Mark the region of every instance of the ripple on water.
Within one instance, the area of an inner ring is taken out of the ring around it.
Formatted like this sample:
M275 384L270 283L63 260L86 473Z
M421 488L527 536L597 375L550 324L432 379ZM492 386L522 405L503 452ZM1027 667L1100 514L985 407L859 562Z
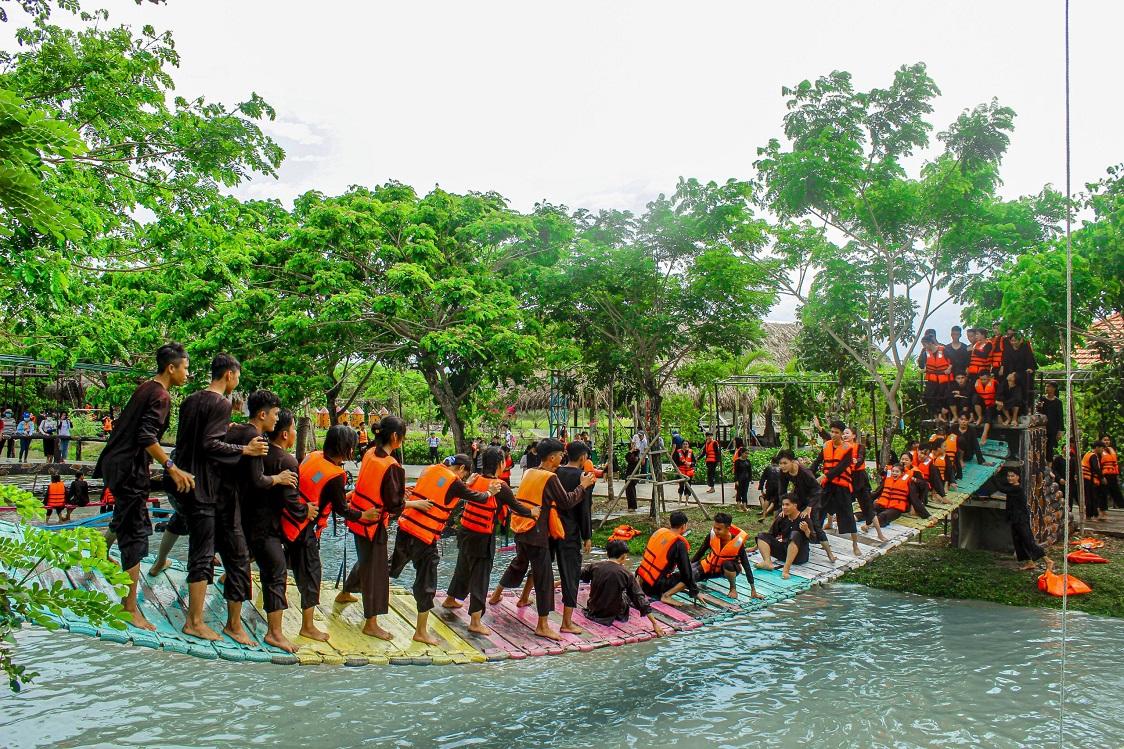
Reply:
M956 746L997 748L1057 745L1058 613L963 602L939 601L836 584L813 591L752 616L663 641L569 656L459 667L282 667L209 661L104 643L63 633L28 630L20 635L20 658L42 674L25 694L0 698L0 745L16 747L231 747L238 746L329 747L376 746L413 747L712 747L778 746L885 747ZM1118 713L1124 673L1118 654L1124 622L1075 614L1069 619L1067 725L1071 741L1093 747L1120 746L1124 725Z

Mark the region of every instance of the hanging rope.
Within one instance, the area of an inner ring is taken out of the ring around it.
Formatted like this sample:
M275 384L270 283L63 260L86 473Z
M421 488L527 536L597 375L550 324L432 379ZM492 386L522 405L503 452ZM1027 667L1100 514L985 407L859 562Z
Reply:
M1065 135L1066 243L1066 316L1065 339L1066 401L1066 441L1064 515L1063 544L1063 585L1061 625L1061 653L1058 734L1059 747L1065 747L1065 709L1068 599L1068 561L1070 518L1071 476L1071 462L1074 456L1068 444L1074 435L1074 406L1072 356L1072 253L1071 232L1072 224L1070 94L1070 61L1069 0L1064 1L1065 108Z

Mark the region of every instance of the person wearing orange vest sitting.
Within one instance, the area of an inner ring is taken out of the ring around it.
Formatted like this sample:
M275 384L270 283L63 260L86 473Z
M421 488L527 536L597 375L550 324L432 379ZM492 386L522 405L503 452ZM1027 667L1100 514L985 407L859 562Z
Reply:
M750 585L752 598L760 599L765 597L757 593L752 570L746 549L747 533L733 525L732 517L723 511L715 514L712 527L706 543L701 545L692 558L692 577L697 581L721 578L725 578L729 585L727 596L732 599L737 599L736 578L739 571L744 573Z
M559 512L575 507L584 501L587 487L595 486L596 478L592 473L583 473L577 487L567 492L556 474L565 454L565 448L561 442L552 438L544 438L539 444L537 451L541 461L539 468L527 470L523 475L515 498L528 506L541 508L539 516L532 521L516 516L511 519L511 528L515 535L516 555L503 574L488 601L492 605L498 605L502 600L504 589L521 586L529 569L532 576L537 614L536 635L556 641L563 639L561 634L549 626L548 616L554 609L554 579L550 541L564 538L566 534ZM521 599L520 604L530 605Z
M689 441L684 440L680 448L676 449L672 455L673 462L676 466L683 477L678 486L677 491L679 497L684 498L690 495L689 483L693 478L695 474L695 457L690 445Z
M483 492L472 491L464 482L470 476L472 463L468 455L458 454L426 468L411 491L414 501L421 500L424 504L404 509L398 519L398 531L389 569L389 576L397 579L408 563L416 570L412 591L418 612L413 640L434 646L440 643L428 629L428 616L433 607L437 584L439 553L437 544L453 511L461 501L487 507L505 485L498 479L490 479Z
M1111 437L1107 434L1101 434L1100 441L1103 446L1101 460L1102 475L1104 480L1104 489L1106 497L1106 507L1108 498L1112 498L1114 507L1118 509L1124 508L1124 497L1121 490L1118 456Z
M784 560L782 578L789 579L791 574L791 565L807 563L809 556L809 541L814 534L808 520L801 517L800 512L795 495L787 494L781 498L781 507L768 532L762 532L756 537L757 547L762 559L756 566L761 570L775 570L773 559Z
M341 464L353 459L357 441L356 433L347 425L337 424L330 427L325 437L322 450L309 453L299 467L298 487L300 499L307 506L304 518L284 507L280 514L280 525L301 599L302 613L301 636L327 642L328 634L314 625L315 607L319 605L322 570L319 538L333 512L350 521L376 522L382 514L374 507L361 511L350 506L346 498L347 475Z
M922 339L923 351L919 359L919 366L924 368L925 386L923 398L929 406L931 418L938 418L948 409L948 395L949 387L953 379L952 374L952 363L945 353L944 347L937 342L935 337L927 336Z
M673 597L684 589L690 597L697 598L700 592L693 577L689 553L690 545L685 536L688 526L688 516L683 511L673 511L668 519L670 527L657 529L648 540L636 573L642 589L646 595L657 598L663 603L675 606L682 605Z
M986 444L991 423L996 419L996 405L997 386L990 373L986 371L981 373L975 387L976 398L974 407L976 416L976 423L984 426L980 441L981 444Z
M882 529L907 512L919 502L924 483L920 477L909 472L899 463L891 466L889 474L884 477L882 484L873 494L876 512L872 520L864 523L861 529L865 534L871 527L875 528L879 541L886 542Z
M713 432L706 432L703 447L703 455L707 473L707 481L708 489L707 493L715 493L715 481L721 458L720 446L717 440L713 438Z
M491 577L495 553L495 530L500 525L499 516L505 508L515 515L536 519L541 511L536 507L528 508L517 502L509 484L504 481L499 493L489 497L485 505L466 503L461 516L457 539L458 555L455 569L442 606L447 609L460 608L462 599L469 598L469 631L486 636L491 634L491 630L481 622ZM484 450L482 458L482 474L474 478L467 486L473 491L485 494L507 457L506 449L490 447Z
M60 523L63 522L63 518L66 502L66 487L58 473L52 472L50 476L50 480L44 495L44 504L46 507L46 520L45 522L49 524L52 512L56 513Z
M853 550L855 557L861 557L862 553L858 545L858 534L853 509L853 491L852 476L855 458L854 447L843 440L844 431L848 429L842 421L836 420L829 425L831 439L825 442L821 451L811 467L814 474L822 465L825 472L821 480L824 488L823 497L824 515L836 515L839 533L849 534L852 541Z
M1046 556L1046 551L1037 544L1030 526L1030 515L1025 493L1021 484L1021 477L1019 469L1013 467L1006 470L1006 486L1000 489L1006 495L1005 513L1012 530L1012 540L1017 561L1025 563L1018 569L1026 571L1035 569L1037 561ZM1047 568L1052 570L1052 562L1047 558Z
M604 626L612 626L616 621L628 622L630 607L635 608L651 622L655 635L659 637L666 634L653 614L647 598L638 585L637 578L627 567L629 550L627 542L614 538L606 543L606 560L586 565L580 572L580 580L590 583L589 597L585 609L588 618Z
M1102 522L1107 520L1107 501L1104 491L1104 485L1103 470L1101 461L1104 451L1103 443L1095 442L1090 450L1085 453L1081 460L1081 471L1084 487L1086 510L1086 517L1091 520Z
M364 634L384 640L391 640L393 635L378 624L378 616L387 615L389 608L388 526L390 518L406 509L425 511L431 509L431 503L424 499L405 500L406 482L405 470L394 457L394 453L405 442L406 424L402 418L389 414L382 417L374 433L374 446L364 454L354 489L349 498L351 509L360 511L377 510L380 516L372 520L348 520L347 525L353 535L357 558L334 602L341 604L356 602L355 592L361 593L364 613Z

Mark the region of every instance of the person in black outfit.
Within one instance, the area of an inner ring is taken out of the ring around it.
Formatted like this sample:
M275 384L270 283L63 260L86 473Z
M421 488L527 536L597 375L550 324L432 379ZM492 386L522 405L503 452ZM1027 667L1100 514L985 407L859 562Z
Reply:
M759 569L768 570L775 569L772 559L784 560L782 578L789 579L792 564L803 564L808 561L809 553L808 541L814 535L807 519L801 517L796 498L794 494L786 494L781 499L781 510L775 518L769 531L758 534L756 542L763 561L757 564Z
M85 475L83 471L78 471L68 488L67 497L67 505L74 507L83 507L89 505L89 484L85 479Z
M1000 490L1006 495L1005 513L1012 530L1012 538L1016 559L1024 563L1019 569L1025 571L1033 570L1036 566L1036 562L1046 556L1046 552L1037 543L1030 528L1030 516L1025 493L1021 485L1020 470L1012 468L1006 471L1006 486ZM1052 569L1051 560L1047 559L1047 567Z
M762 509L761 518L766 517L775 511L781 492L782 476L779 466L779 455L774 455L767 466L763 470L758 484L759 498Z
M592 533L591 523L592 487L586 487L582 502L572 507L558 511L566 537L551 541L552 553L556 560L560 579L563 608L560 631L573 634L582 634L582 630L571 621L576 606L583 550L588 550ZM558 468L556 474L565 491L571 492L580 486L589 450L587 444L579 439L572 442L567 446L567 464ZM528 579L522 600L529 600L530 588Z
M628 621L630 606L636 609L651 622L656 637L665 634L638 584L636 577L627 567L629 552L627 543L620 540L610 540L606 546L607 560L588 565L580 571L580 580L590 583L590 591L585 613L592 621L609 627L617 621Z
M638 510L637 491L636 493L637 480L628 478L638 473L638 467L640 460L640 452L639 448L632 447L626 455L625 472L626 481L625 492L628 510Z
M979 465L984 465L985 459L977 435L970 422L970 417L966 414L960 414L957 427L953 432L957 439L957 449L958 455L957 462L959 466L964 466L974 457Z
M951 363L953 376L966 373L970 360L970 347L961 342L962 328L959 326L953 326L950 333L950 343L944 345L945 355Z
M676 606L680 605L673 597L684 589L691 598L698 598L700 592L693 576L688 542L685 537L689 520L688 516L683 511L673 511L669 517L670 530L677 534L680 538L676 539L667 550L667 563L664 569L655 571L659 578L651 585L641 577L640 584L645 594L653 598L659 598L663 603Z
M1023 396L1025 404L1034 403L1034 376L1038 368L1037 359L1030 345L1019 332L1011 331L1003 351L1003 368L1006 375L1014 374L1018 385Z
M212 361L209 387L187 397L180 406L175 458L195 475L195 488L191 492L173 495L179 512L186 519L189 539L187 579L189 602L183 633L207 640L217 640L222 637L205 623L203 613L208 586L213 582L215 553L219 553L227 578L223 591L228 611L226 634L241 644L253 644L239 623L241 604L252 595L248 575L249 553L242 530L236 495L224 483L224 473L238 465L243 456L260 457L268 453L269 443L259 435L242 445L229 442L227 436L231 414L230 393L239 385L240 365L234 357L219 353Z
M538 467L541 461L537 451L537 443L531 443L526 447L523 455L524 459L524 470Z
M460 601L469 597L470 623L468 627L469 631L486 636L492 631L481 622L489 586L496 548L494 530L499 524L497 519L504 508L516 515L538 518L539 508L526 508L516 500L510 486L505 483L494 498L495 502L492 506L466 505L457 537L458 555L456 566L447 590L447 595L442 607L449 609L458 608L463 605ZM505 452L493 446L483 451L483 466L482 477L489 480L496 479L501 466L506 458ZM491 523L494 532L488 533L471 529L463 524L465 517L471 513L475 523Z
M1049 456L1052 460L1057 451L1057 447L1060 436L1064 428L1064 422L1062 401L1058 397L1058 385L1053 382L1047 382L1045 386L1045 395L1038 401L1037 408L1038 412L1044 415L1046 419L1047 439Z
M110 437L96 464L93 476L104 480L105 486L115 498L113 514L106 537L107 548L117 541L122 567L133 580L121 605L131 616L134 626L150 630L156 629L140 612L136 599L141 560L149 551L148 539L153 531L146 505L150 486L149 465L152 459L159 461L178 490L186 492L194 488L194 477L171 461L159 443L168 425L171 402L168 389L182 385L187 381L189 360L183 346L177 343L168 343L156 352L157 375L139 386L122 412Z
M822 487L811 471L799 464L792 450L780 450L777 455L781 478L780 485L780 494L794 493L802 517L810 519L810 523L817 540L828 555L830 560L834 560L834 555L830 549L826 534L823 529L824 515Z

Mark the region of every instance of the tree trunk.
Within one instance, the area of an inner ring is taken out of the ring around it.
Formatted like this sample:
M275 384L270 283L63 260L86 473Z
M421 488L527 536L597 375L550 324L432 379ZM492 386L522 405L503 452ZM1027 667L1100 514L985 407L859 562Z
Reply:
M469 454L469 445L465 435L465 426L458 410L457 404L452 396L447 392L436 371L427 367L421 370L433 398L445 419L454 441L456 452Z
M879 469L881 470L892 463L892 440L897 431L900 420L900 413L897 405L896 398L892 396L887 402L887 406L890 413L882 432L882 442L880 452L880 460Z
M615 502L614 483L615 435L615 397L613 380L610 379L608 390L608 429L607 436L608 440L607 447L608 458L605 475L607 486L608 499L611 507Z
M649 408L645 422L645 430L651 449L656 449L657 443L662 451L668 451L671 446L662 444L661 423L662 393L652 384L646 384L645 389L649 404ZM662 455L656 454L650 454L649 458L653 482L663 481ZM662 493L663 488L652 485L652 499L650 507L650 517L654 520L658 520L659 514L658 498Z
M300 416L297 420L297 432L296 453L298 462L301 462L307 454L316 450L315 430L312 420L307 416Z

